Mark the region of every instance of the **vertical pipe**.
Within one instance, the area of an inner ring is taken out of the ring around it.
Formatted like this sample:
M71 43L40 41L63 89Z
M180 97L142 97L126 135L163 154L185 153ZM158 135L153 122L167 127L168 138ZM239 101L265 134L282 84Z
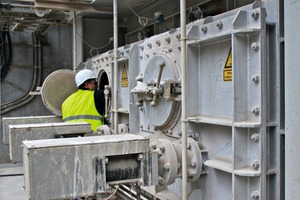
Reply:
M75 70L77 66L77 56L76 45L77 47L76 38L76 13L75 11L71 12L73 13L73 19L72 23L73 27L72 26L73 30L73 69L75 72Z
M114 0L113 3L113 14L114 32L114 77L113 75L114 83L114 90L113 94L114 98L114 128L115 134L118 134L118 94L117 87L118 81L117 83L118 77L118 37L118 21L117 4L117 0Z
M182 96L181 94L182 102L182 200L186 200L187 198L187 124L186 103L186 62L187 58L186 37L186 0L180 0L180 5L181 37L181 78Z
M300 150L300 137L299 133L300 115L300 106L299 102L300 96L300 89L299 87L300 81L299 77L300 71L299 65L300 61L299 53L300 49L300 45L295 45L300 43L300 37L296 37L294 36L299 35L300 27L299 25L300 21L299 15L300 15L299 5L300 6L299 2L292 0L284 0L284 34L285 56L285 89L284 87L285 93L285 199L290 200L299 199L300 193L299 187L300 179L300 172L299 168L300 164L299 154Z
M37 65L39 70L37 79L36 86L40 86L41 82L42 68L42 49L41 38L41 34L38 34L37 38L38 40L38 44L37 42L38 48L38 54L37 63L38 63Z

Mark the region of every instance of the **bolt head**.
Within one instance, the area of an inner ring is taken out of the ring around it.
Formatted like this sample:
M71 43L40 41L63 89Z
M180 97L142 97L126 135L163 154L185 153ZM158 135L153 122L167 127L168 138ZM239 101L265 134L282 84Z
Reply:
M166 163L164 166L165 171L166 170L170 170L170 163Z

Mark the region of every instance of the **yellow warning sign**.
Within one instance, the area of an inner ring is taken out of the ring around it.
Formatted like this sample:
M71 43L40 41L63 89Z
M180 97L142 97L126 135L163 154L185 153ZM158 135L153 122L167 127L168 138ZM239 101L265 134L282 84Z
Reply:
M223 71L223 80L226 81L232 81L232 50L230 49L225 65Z
M124 65L123 68L121 80L121 87L128 87L128 78L126 70L126 65Z

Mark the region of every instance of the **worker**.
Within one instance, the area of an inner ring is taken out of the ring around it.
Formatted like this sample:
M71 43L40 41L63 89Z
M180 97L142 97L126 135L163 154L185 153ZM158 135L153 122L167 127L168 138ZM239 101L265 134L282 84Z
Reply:
M76 85L78 89L75 93L71 94L62 104L62 115L63 121L68 122L87 122L91 124L91 128L94 132L100 126L104 124L104 117L103 117L105 109L105 100L103 91L97 89L97 84L96 77L92 71L88 69L83 69L76 74L75 79Z

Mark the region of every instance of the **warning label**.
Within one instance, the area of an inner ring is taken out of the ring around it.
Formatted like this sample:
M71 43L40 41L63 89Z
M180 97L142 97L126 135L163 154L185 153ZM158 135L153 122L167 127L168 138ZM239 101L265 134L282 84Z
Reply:
M121 87L128 87L128 78L126 70L126 65L124 65L123 68L121 80Z
M225 65L223 71L223 80L226 81L232 81L232 50L230 49Z

